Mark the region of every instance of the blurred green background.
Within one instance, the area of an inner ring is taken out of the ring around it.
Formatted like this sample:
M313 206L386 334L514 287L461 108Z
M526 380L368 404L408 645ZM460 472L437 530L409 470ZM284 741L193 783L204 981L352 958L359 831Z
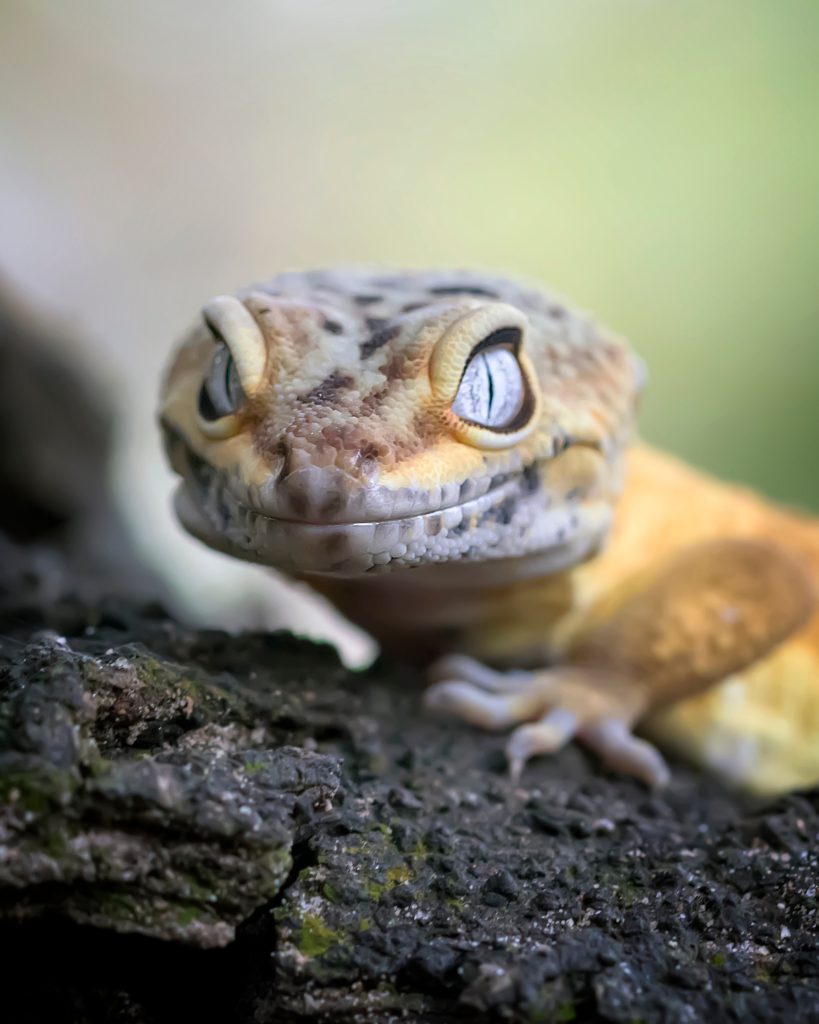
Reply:
M79 338L78 355L123 410L115 471L121 503L150 558L190 569L196 592L224 602L226 563L181 539L166 510L170 481L162 466L152 421L156 380L171 344L206 297L280 270L345 261L492 267L544 281L631 338L652 373L641 420L644 436L728 477L746 481L783 500L819 509L816 449L819 430L819 4L816 0L688 2L635 0L537 0L504 4L485 0L246 0L240 3L97 0L5 0L0 7L1 220L0 265L15 284Z

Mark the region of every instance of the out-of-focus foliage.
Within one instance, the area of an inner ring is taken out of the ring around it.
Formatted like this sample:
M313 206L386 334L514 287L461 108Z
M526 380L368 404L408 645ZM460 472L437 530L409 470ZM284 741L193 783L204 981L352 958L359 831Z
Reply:
M0 8L0 106L3 158L0 174L0 261L15 279L87 337L92 371L122 395L123 429L117 479L146 546L160 553L181 548L160 496L168 490L150 425L156 378L171 341L207 297L286 267L350 261L491 266L548 282L632 338L652 370L642 424L647 437L725 475L752 483L781 498L819 508L815 452L819 435L819 5L811 0L691 0L537 0L507 4L482 0L246 0L242 3L84 0L8 0Z

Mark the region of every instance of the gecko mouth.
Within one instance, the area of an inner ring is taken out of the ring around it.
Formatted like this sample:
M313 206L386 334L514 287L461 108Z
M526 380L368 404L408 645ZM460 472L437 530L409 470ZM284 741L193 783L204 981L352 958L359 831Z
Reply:
M276 515L239 501L246 513L268 520L272 523L290 524L308 527L323 528L376 525L400 522L460 511L464 513L477 504L479 497L492 500L492 496L504 491L505 486L516 476L526 477L536 487L536 467L532 466L521 474L508 473L496 474L489 479L488 487L469 499L463 497L464 487L460 485L460 500L455 500L447 504L436 505L413 512L399 511L374 518L363 518L345 517L343 513L337 516L311 519L299 516Z
M333 518L312 518L272 513L237 495L226 474L187 450L187 470L176 497L177 513L187 530L214 548L291 574L348 577L440 563L494 562L500 559L518 559L535 551L566 552L567 564L578 558L578 549L592 537L596 540L600 531L589 520L598 521L602 502L589 502L584 491L576 487L568 493L558 493L548 483L548 470L555 459L542 460L517 471L500 474L456 488L460 501L428 507L430 495L422 493L413 511L397 511L382 503L384 514L376 518L352 517L349 507L330 508Z

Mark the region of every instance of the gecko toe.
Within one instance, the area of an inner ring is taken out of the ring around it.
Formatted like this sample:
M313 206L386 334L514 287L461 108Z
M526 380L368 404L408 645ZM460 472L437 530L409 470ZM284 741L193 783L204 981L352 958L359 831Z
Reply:
M509 716L502 700L469 683L458 680L447 680L435 684L426 691L424 701L428 708L458 717L472 724L489 730L502 728L510 724Z
M559 708L554 708L536 722L519 727L511 735L506 747L506 755L509 765L510 776L515 780L519 777L523 767L528 760L535 755L554 753L571 741L577 732L579 725L578 719L572 712Z
M670 769L659 751L650 743L634 735L627 722L613 717L596 721L582 730L581 738L586 746L599 756L605 763L615 770L635 777L656 790L665 787L671 779Z
M452 715L487 730L501 730L527 720L541 710L542 698L538 693L532 690L519 694L490 693L478 686L462 680L447 680L436 683L426 691L424 699L426 707Z
M534 676L533 672L515 671L497 671L466 655L450 655L441 658L430 666L427 672L427 677L432 684L452 680L461 680L490 693L519 693L531 685Z

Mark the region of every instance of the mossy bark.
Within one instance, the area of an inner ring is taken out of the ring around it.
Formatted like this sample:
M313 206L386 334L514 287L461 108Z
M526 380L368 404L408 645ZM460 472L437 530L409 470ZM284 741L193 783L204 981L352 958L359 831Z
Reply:
M8 618L4 626L0 775L3 791L0 909L20 951L68 934L73 952L94 951L100 934L129 961L114 995L138 1020L164 1020L193 1007L206 1016L215 1006L235 1021L436 1019L558 1021L815 1019L819 1012L819 942L817 938L819 794L802 794L755 808L677 764L671 789L655 797L633 782L608 775L576 748L531 765L517 786L505 776L500 739L429 718L419 705L420 680L407 669L381 664L366 673L347 673L331 650L283 635L196 633L153 611L112 604L105 611L65 601L46 615ZM32 998L46 1001L49 1019L103 1020L93 1010L115 998L103 973L95 975L85 956L85 971ZM158 978L174 960L208 968L194 974L187 1002L164 998ZM155 939L133 948L131 931Z

